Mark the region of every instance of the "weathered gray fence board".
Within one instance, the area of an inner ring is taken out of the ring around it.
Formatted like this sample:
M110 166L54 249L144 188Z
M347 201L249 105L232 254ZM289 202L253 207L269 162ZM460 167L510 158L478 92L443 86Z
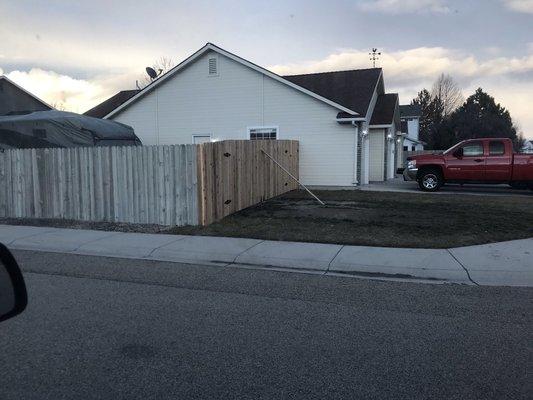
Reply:
M154 223L166 225L198 224L197 205L197 175L196 145L177 145L172 146L117 147L107 148L98 147L90 148L7 150L0 154L0 217L59 218L93 221L112 221L142 223Z

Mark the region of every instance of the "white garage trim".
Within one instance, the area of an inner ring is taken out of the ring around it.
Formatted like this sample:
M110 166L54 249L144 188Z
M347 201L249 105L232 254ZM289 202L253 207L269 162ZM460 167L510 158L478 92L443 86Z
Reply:
M208 142L210 142L212 138L212 135L210 134L193 134L192 137L192 143L195 144L200 144L205 142L201 141L199 141L196 139L207 138L208 140Z
M385 134L384 130L371 130L369 134L369 168L369 181L384 181L385 159Z
M395 148L396 142L393 135L392 139L388 137L387 138L387 145L388 149L387 154L387 179L393 179L395 176L395 154L396 150ZM389 135L387 136L391 135L391 130L389 130Z

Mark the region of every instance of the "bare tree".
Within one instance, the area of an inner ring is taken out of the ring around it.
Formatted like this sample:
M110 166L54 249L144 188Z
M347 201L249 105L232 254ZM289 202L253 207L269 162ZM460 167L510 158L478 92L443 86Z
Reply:
M517 138L515 142L514 143L515 147L515 151L520 152L524 146L526 142L526 139L522 129L521 128L520 124L515 121L513 125L516 130L517 134Z
M464 97L456 81L449 75L441 74L434 84L431 93L433 99L437 99L442 108L442 114L444 118L448 117L455 110L462 105L464 101Z
M160 76L167 72L175 66L175 61L169 57L162 56L156 60L151 66ZM145 73L137 80L138 87L142 89L151 83L152 79Z

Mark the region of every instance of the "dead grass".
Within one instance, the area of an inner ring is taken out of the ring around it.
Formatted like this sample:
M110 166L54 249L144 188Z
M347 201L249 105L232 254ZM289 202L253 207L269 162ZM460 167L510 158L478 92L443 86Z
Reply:
M305 192L295 191L241 211L207 227L187 227L173 228L171 233L202 235L256 238L260 239L396 247L441 248L462 246L533 237L533 196L500 196L436 195L382 192L344 191L321 191L317 194L328 204L325 208L315 203Z

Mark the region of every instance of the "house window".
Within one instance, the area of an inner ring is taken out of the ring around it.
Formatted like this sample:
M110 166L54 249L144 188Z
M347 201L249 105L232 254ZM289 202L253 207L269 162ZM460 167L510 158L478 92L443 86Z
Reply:
M403 151L408 151L408 146L403 146Z
M207 143L211 142L211 135L193 135L192 139L193 143L194 144L198 144Z
M208 75L211 76L218 76L218 61L217 57L209 57L208 62Z
M277 138L278 128L276 127L251 127L253 128L248 128L248 131L250 140L276 140Z

